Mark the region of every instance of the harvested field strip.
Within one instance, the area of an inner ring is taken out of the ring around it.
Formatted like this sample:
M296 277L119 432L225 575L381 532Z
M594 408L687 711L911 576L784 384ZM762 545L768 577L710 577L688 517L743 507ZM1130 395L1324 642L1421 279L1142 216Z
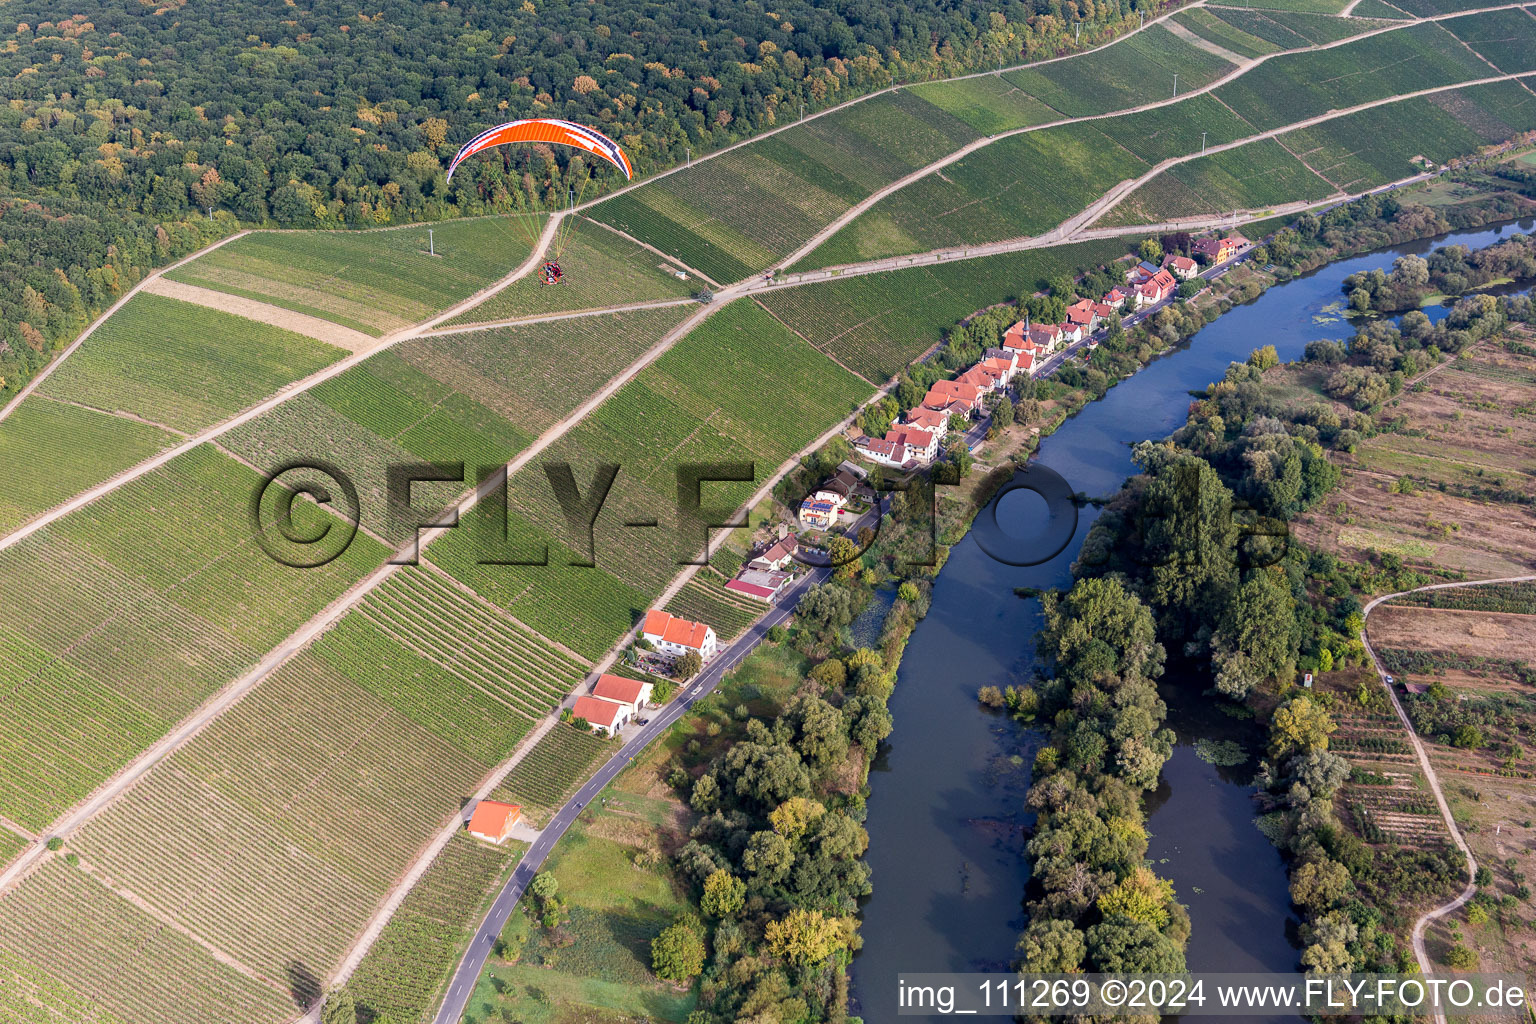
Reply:
M1218 12L1202 8L1180 12L1173 17L1175 21L1199 35L1241 55L1252 58L1275 52L1286 47L1240 28L1219 16Z
M664 608L671 613L686 618L707 623L712 626L722 641L732 640L739 635L754 621L770 609L768 604L746 598L725 589L719 578L702 572L693 577Z
M0 424L0 465L5 467L4 487L0 489L0 535L7 534L28 519L176 444L177 437L158 428L36 395L24 402Z
M79 350L42 384L39 393L110 412L122 411L190 433L251 405L293 382L345 357L344 351L306 336L189 303L150 294L138 294L110 317Z
M138 1024L206 1024L210 1021L275 1022L294 1015L294 1003L286 991L257 983L219 962L191 940L153 919L59 858L51 857L0 902L0 977L14 979L14 984L0 984L0 1009L11 1000L33 994L66 1014L71 1023L113 1024L118 1020ZM36 1018L28 1008L18 1019L59 1019L51 1016Z
M491 798L521 804L526 814L540 824L578 787L597 763L618 748L619 743L580 731L565 723L559 723L523 757L493 794Z
M70 842L94 867L268 977L283 978L296 960L321 977L333 967L376 905L420 849L458 808L486 770L309 655L302 653L237 704L78 833Z
M440 993L450 979L462 950L474 933L480 913L499 880L520 857L521 848L492 846L460 833L444 848L402 903L347 983L361 1013L406 1024L428 1020Z
M320 570L294 569L279 565L253 542L245 506L258 481L253 473L206 448L199 448L0 554L0 643L9 653L0 666L0 815L38 829L142 751L210 694L234 679L386 556L383 547L359 536L345 555ZM302 503L295 508L298 528L314 529L323 514Z
M254 232L167 274L169 279L254 299L327 320L375 336L416 323L486 287L522 263L543 226L543 217L524 217L521 225L509 217L476 218L389 230L352 232L334 231ZM428 255L429 229L435 237L436 256Z
M1371 635L1374 642L1390 649L1414 649L1434 657L1493 658L1516 663L1536 659L1536 616L1391 604L1382 607L1371 621Z

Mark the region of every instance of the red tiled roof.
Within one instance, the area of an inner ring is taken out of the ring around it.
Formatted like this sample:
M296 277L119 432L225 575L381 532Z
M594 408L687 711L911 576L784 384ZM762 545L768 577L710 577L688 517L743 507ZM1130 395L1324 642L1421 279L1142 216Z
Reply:
M1193 270L1197 265L1194 260L1188 258L1180 255L1170 255L1165 259L1164 266L1170 266L1180 271Z
M707 629L704 624L678 618L657 610L652 610L647 613L643 632L650 635L660 636L665 641L701 650Z
M943 425L948 421L941 411L922 407L918 407L907 412L904 416L905 423L928 429L933 429Z
M490 836L499 840L505 836L509 827L521 819L521 806L483 799L476 807L468 824L468 831L478 834Z
M599 677L591 692L595 696L632 704L640 698L645 684L640 681L605 673Z
M1034 352L1022 352L1019 358L1019 366L1026 371L1032 369L1035 359Z
M994 357L985 360L981 365L984 369L995 372L1000 376L1005 375L1013 370L1015 364L1008 360Z
M642 629L643 634L662 635L671 619L670 614L659 610L649 610L646 615Z
M1010 326L1004 333L1003 338L1005 347L1016 347L1016 345L1011 345L1010 342L1016 342L1023 339L1026 332L1025 321L1018 321Z
M782 538L766 550L760 557L770 561L777 561L793 553L798 547L798 538L791 533Z
M583 695L577 698L573 710L573 716L584 719L589 723L611 729L623 710L623 705L610 700L606 700L599 697Z
M925 450L932 442L932 434L923 430L909 427L890 430L885 436L886 441L905 445L910 448Z
M1090 324L1095 313L1094 303L1087 299L1083 299L1067 307L1066 311L1069 322L1086 326Z
M896 448L900 447L898 443L881 439L867 438L861 447L867 451L888 458L892 458Z
M725 584L725 588L764 600L770 600L776 592L769 588L733 579Z

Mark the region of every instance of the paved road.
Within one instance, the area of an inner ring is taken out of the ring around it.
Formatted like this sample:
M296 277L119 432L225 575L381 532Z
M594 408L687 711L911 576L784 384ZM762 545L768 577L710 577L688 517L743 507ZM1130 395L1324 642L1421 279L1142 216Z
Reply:
M1411 936L1415 956L1422 972L1428 974L1432 968L1424 941L1424 935L1429 923L1450 913L1464 905L1476 892L1475 876L1478 864L1457 827L1427 753L1394 688L1386 682L1386 674L1369 642L1366 629L1362 628L1361 639L1371 663L1387 691L1395 711L1407 733L1449 833L1465 857L1469 880L1460 894L1445 904L1425 912L1415 923ZM1536 575L1523 576L1429 585L1412 590L1380 596L1369 602L1363 609L1363 618L1367 621L1372 610L1383 603L1411 593L1503 583L1536 581ZM1437 1011L1434 1015L1436 1024L1446 1024L1445 1015Z
M726 673L737 666L760 644L770 629L788 620L801 597L811 587L826 581L833 571L829 568L814 568L787 590L767 614L716 656L703 672L658 711L557 811L537 840L524 855L513 874L493 902L451 980L442 1006L434 1019L435 1024L457 1024L497 939L533 876L538 873L552 849L589 803L652 742L684 716L696 701L714 691ZM855 536L860 528L873 522L889 505L884 499L846 530Z

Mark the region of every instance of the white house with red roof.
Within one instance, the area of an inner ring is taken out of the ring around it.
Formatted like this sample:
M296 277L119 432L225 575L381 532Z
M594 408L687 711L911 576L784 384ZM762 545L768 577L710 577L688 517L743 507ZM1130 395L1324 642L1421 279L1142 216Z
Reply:
M886 432L885 441L899 444L905 447L907 459L916 459L921 465L931 463L938 453L939 438L937 434L913 427L898 427Z
M522 809L520 805L482 799L476 806L467 824L467 831L476 837L499 845L512 835L514 828L522 819Z
M919 406L906 412L902 417L904 424L932 433L941 438L948 431L949 417L947 413L934 409Z
M1134 294L1132 290L1127 288L1115 287L1103 297L1104 303L1116 309L1120 309L1128 299L1132 299Z
M1059 325L1060 333L1059 338L1063 344L1071 344L1082 340L1086 332L1084 327L1080 325L1071 323L1067 323Z
M980 389L980 395L993 392L1004 386L1005 382L999 372L991 370L981 364L975 364L955 378L956 383L974 385Z
M1017 356L1018 371L1030 377L1034 377L1043 361L1043 357L1038 359L1034 351L1023 351Z
M1137 286L1138 306L1152 305L1162 301L1172 295L1178 286L1170 271L1159 269L1157 273L1148 278L1145 282Z
M742 571L738 577L726 583L725 588L748 597L768 603L772 603L790 581L791 577L788 573L777 571L765 571L748 568Z
M632 714L638 715L642 708L650 702L653 690L653 684L607 673L600 675L591 692L594 697L623 704L629 708Z
M1004 385L1010 382L1017 370L1017 353L1009 350L988 350L989 352L998 351L1008 352L1006 358L1001 356L988 356L980 365L985 369L998 375Z
M633 711L628 704L589 695L578 696L572 711L573 717L584 720L594 729L611 736L616 735L625 723L633 717Z
M1164 257L1163 267L1180 280L1188 280L1194 277L1198 271L1198 265L1195 260L1178 254L1171 254Z
M778 540L749 562L749 566L754 569L769 571L784 569L793 561L793 557L798 548L798 538L792 533L788 533Z
M871 460L881 464L898 468L903 466L909 459L905 445L898 441L861 436L852 443L854 448Z
M1098 327L1101 318L1097 308L1098 304L1089 299L1084 298L1066 308L1067 324L1078 326L1084 331L1090 333Z
M699 653L703 661L708 661L718 652L718 643L714 630L705 624L675 617L664 611L654 609L647 612L642 628L642 636L652 644L658 652L669 657L681 657L691 651Z

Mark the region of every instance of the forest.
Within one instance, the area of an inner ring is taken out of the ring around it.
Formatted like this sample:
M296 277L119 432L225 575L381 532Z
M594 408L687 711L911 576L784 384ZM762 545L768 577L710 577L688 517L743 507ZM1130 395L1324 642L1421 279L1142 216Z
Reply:
M641 176L894 82L929 79L1102 42L1155 0L1011 0L998 4L934 0L750 3L705 7L680 1L576 3L528 0L515 4L386 2L363 11L328 0L263 4L225 0L196 4L76 4L67 18L32 0L8 5L0 67L0 309L0 395L21 386L49 354L145 272L244 224L322 227L367 226L562 205L571 190L593 199L617 177L543 146L478 161L446 185L442 168L461 143L488 126L523 117L555 116L593 124L621 142Z

